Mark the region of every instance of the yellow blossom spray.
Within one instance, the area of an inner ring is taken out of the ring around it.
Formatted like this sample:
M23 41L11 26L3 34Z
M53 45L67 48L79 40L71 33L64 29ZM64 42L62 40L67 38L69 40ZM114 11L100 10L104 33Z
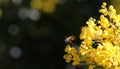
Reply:
M72 62L73 65L82 65L83 61L88 67L88 69L120 69L120 14L117 14L117 13L113 6L111 4L108 8L106 7L107 5L104 1L103 3L100 10L99 8L99 12L101 13L99 20L93 19L95 18L90 17L86 23L87 25L83 27L82 27L80 35L80 39L82 40L81 44L79 46L79 50L78 50L69 44L66 46L65 50L66 54L63 56L67 63Z

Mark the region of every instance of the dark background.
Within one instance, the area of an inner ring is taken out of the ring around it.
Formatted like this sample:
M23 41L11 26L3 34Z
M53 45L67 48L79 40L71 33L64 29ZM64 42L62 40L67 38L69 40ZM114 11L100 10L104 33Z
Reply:
M33 20L29 18L24 19L24 17L22 18L20 18L18 14L21 8L31 8L29 4L30 2L30 0L23 0L21 4L19 5L14 4L11 0L9 3L0 3L0 9L2 10L2 14L0 18L0 69L72 69L69 64L67 64L63 58L65 45L66 45L64 41L66 38L67 37L71 35L75 35L79 44L80 43L79 36L81 27L84 26L89 17L93 17L97 19L99 18L99 15L98 10L103 2L106 1L106 0L61 0L64 3L59 3L57 4L55 9L54 12L50 13L47 13L39 11L40 15L40 18L37 20ZM107 1L108 5L110 2L107 0Z

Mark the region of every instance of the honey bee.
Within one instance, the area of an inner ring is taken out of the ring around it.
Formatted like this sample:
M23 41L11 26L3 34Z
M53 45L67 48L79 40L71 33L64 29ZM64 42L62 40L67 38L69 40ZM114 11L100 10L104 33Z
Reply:
M68 44L66 43L70 43L75 40L75 36L73 35L70 36L65 39L65 43Z

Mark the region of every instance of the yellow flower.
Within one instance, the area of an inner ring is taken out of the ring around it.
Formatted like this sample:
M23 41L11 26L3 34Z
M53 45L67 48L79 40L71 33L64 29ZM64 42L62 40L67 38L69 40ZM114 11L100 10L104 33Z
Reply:
M67 45L65 49L65 52L69 53L67 54L72 54L72 55L76 53L77 52L75 48L71 47L69 46L71 45Z
M109 8L109 13L112 14L116 14L116 11L112 5L110 5Z
M66 61L68 64L72 59L72 55L69 55L67 54L62 57L67 60Z
M54 4L50 2L45 2L43 5L43 11L49 13L53 12L55 8L55 4Z
M104 1L101 7L102 8L106 8L107 3L105 2Z
M79 64L80 62L80 57L76 54L73 55L73 60L74 60L72 64L75 65Z
M112 64L111 62L107 62L105 67L107 68L105 69L107 69L111 68Z
M107 4L104 2L103 3L101 6L101 9L98 11L101 13L105 16L109 15L108 14L108 11L106 7Z
M90 64L89 69L94 69L95 67L95 65L91 65Z
M80 39L83 39L87 37L86 34L87 36L87 27L82 27L80 37Z
M1 18L3 13L1 7L0 10L0 18Z
M91 17L90 18L86 23L88 26L89 27L94 27L95 26L95 22L96 20Z
M42 8L43 2L40 0L32 0L30 4L33 9L41 10Z
M103 46L100 44L99 43L97 49L99 50L103 50Z
M33 9L39 10L46 13L52 13L54 11L55 7L58 2L57 0L31 0L31 3L30 4Z
M111 4L107 10L106 5L108 4L104 3L102 4L104 5L102 5L100 10L98 11L101 13L100 18L101 19L96 21L95 19L91 18L86 22L87 26L83 27L82 27L80 36L79 36L82 41L80 45L79 46L78 52L74 47L70 47L70 45L67 45L65 51L66 53L67 51L67 55L70 55L72 56L72 58L69 56L68 58L64 58L67 59L67 62L70 62L70 60L73 60L73 63L71 64L75 65L81 63L82 61L86 62L89 66L89 69L98 68L96 67L100 68L98 67L105 69L120 69L120 59L119 61L120 55L120 15L115 13L117 12L116 11L112 5Z
M84 40L85 43L89 45L92 45L92 41L91 37L86 37Z
M108 19L103 15L101 15L100 18L100 24L101 24L103 28L108 28L110 24L109 23Z
M11 0L0 0L0 3L4 5L8 5L10 1Z

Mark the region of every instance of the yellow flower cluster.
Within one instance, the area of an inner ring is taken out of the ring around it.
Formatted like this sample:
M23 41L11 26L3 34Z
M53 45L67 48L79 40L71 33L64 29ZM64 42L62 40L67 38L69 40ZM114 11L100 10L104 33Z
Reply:
M33 9L36 9L44 12L49 13L53 12L58 1L59 0L31 0L31 3L30 4Z
M120 56L120 15L116 13L116 11L112 5L110 5L107 9L106 7L107 3L106 5L105 1L102 5L100 10L98 11L101 13L100 18L101 19L97 20L91 17L86 23L88 25L84 27L82 27L81 31L80 38L82 41L79 47L79 50L75 49L74 47L70 47L70 45L67 45L65 49L66 55L64 55L64 59L66 59L66 62L71 62L69 61L73 60L73 65L76 65L81 63L84 62L89 65L89 69L98 68L96 67L100 68L101 67L103 69L120 69L120 58L119 60ZM77 58L74 58L75 57Z
M69 63L72 59L73 61L73 63L71 64L75 65L80 63L80 59L78 54L75 48L70 46L71 45L67 45L65 51L65 52L69 54L64 55L64 60L65 58L67 63Z

